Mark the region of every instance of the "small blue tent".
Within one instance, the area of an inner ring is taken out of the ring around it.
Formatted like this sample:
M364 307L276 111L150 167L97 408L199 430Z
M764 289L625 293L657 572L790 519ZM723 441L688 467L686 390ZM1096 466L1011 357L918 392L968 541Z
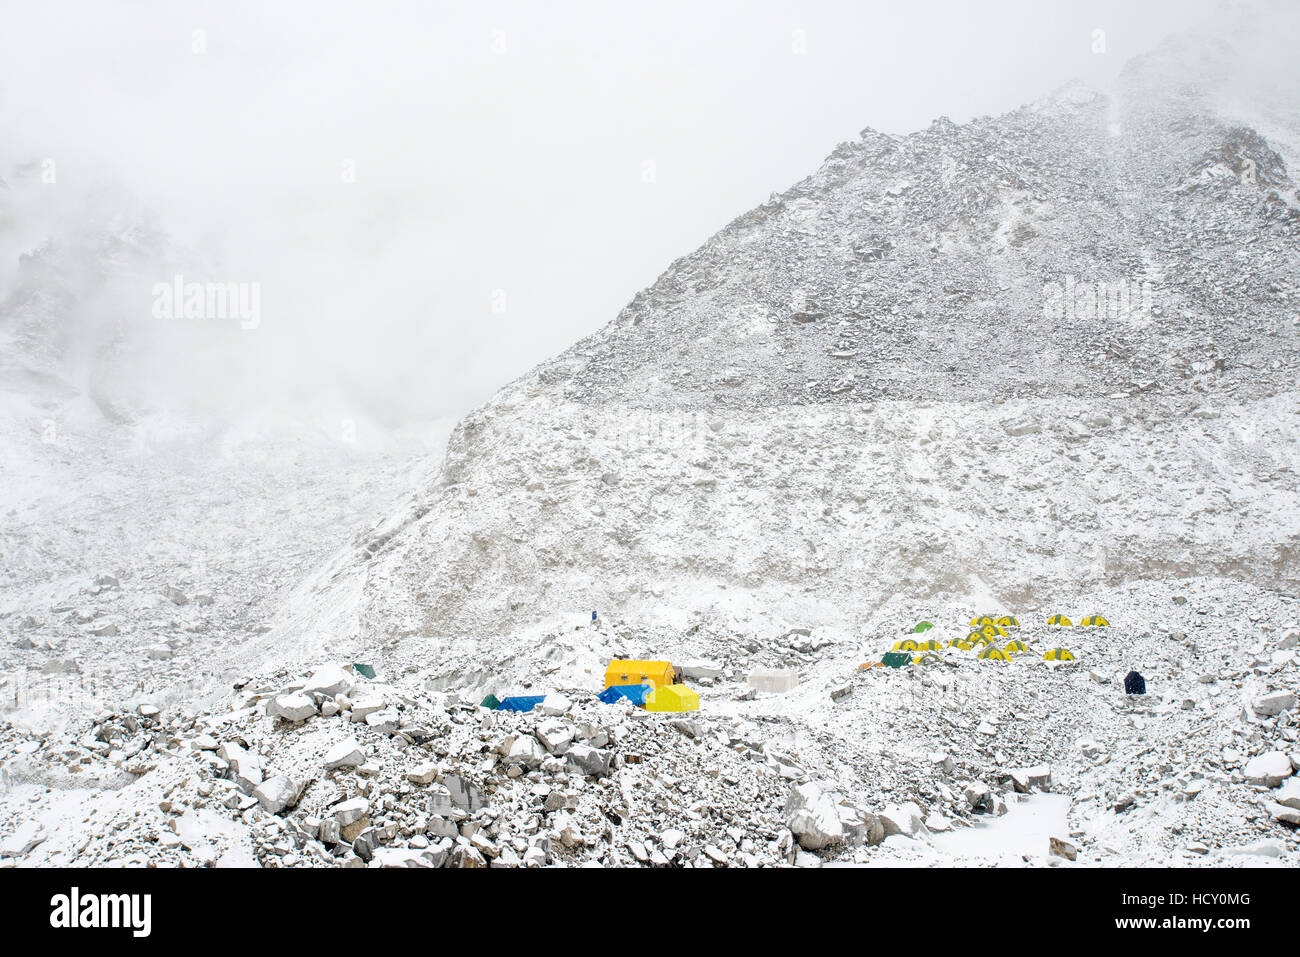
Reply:
M644 706L648 695L654 690L652 685L643 683L634 685L614 685L607 688L598 696L601 702L609 704L615 703L625 697L637 706Z
M496 709L524 713L529 712L544 700L544 696L515 696L502 699Z

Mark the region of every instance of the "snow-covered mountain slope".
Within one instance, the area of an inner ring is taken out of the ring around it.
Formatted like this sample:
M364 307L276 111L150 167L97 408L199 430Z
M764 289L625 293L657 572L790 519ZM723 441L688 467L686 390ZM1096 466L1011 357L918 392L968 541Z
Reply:
M872 133L840 146L814 175L736 220L670 268L605 328L508 387L458 427L437 481L414 492L409 505L301 589L265 654L309 653L322 642L428 664L444 641L464 641L488 664L509 659L536 635L564 631L595 608L672 633L690 620L791 624L815 620L853 630L896 595L963 602L973 575L1004 603L1040 603L1131 578L1204 575L1248 578L1267 587L1293 588L1297 575L1296 395L1300 204L1294 179L1270 140L1226 115L1217 79L1235 54L1230 42L1189 37L1130 64L1114 98L1074 84L1008 115L958 126L943 119L907 138ZM1244 51L1254 26L1235 25Z
M41 164L28 164L0 180L0 712L43 725L147 689L161 700L192 700L213 685L231 647L266 630L286 590L395 505L396 493L424 475L418 460L443 446L451 424L425 423L390 429L342 386L299 388L297 402L267 402L266 378L251 360L256 336L232 318L158 316L152 308L155 286L181 273L207 278L196 253L179 248L151 213L119 189L43 181Z

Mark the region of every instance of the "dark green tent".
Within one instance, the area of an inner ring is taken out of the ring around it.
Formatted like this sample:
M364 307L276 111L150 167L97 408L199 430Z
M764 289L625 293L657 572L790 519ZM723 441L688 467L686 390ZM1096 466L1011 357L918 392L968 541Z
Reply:
M499 707L500 703L499 699L493 694L489 693L480 703L480 707L486 708L491 710L495 710Z
M882 658L882 663L891 668L900 668L912 662L912 656L907 652L888 652Z
M364 678L372 680L375 678L375 671L371 665L358 663L353 663L352 668Z

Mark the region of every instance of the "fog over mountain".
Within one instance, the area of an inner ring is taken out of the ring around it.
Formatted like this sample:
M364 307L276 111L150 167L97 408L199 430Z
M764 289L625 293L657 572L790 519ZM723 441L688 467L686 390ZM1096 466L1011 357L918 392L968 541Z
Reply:
M86 308L98 339L125 324L137 396L158 390L157 405L213 411L307 402L381 426L463 413L508 380L601 326L670 260L799 177L865 124L892 135L914 132L942 114L957 121L1004 112L1075 77L1101 87L1115 82L1123 59L1158 42L1188 3L1048 5L1024 2L977 8L953 3L923 25L898 7L856 9L834 4L670 4L616 14L579 3L540 10L527 3L473 6L397 3L381 14L332 3L313 4L310 15L251 3L20 6L10 11L0 51L9 67L0 112L8 131L0 169L11 190L0 277L11 290L18 256L51 241L88 253L110 237L130 258L113 264L112 308ZM179 273L194 281L259 283L265 320L253 336L228 329L162 329L147 310L152 286Z

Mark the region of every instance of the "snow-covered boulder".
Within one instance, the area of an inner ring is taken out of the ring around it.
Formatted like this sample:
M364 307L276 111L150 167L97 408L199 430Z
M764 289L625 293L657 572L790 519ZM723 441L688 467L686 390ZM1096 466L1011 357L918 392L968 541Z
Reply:
M1288 756L1282 751L1273 751L1253 757L1244 767L1243 774L1247 783L1272 787L1276 787L1293 774L1294 769Z
M818 784L810 782L792 787L785 806L786 823L801 846L807 850L819 850L832 845L842 843L844 839L844 829L835 803L826 795Z

